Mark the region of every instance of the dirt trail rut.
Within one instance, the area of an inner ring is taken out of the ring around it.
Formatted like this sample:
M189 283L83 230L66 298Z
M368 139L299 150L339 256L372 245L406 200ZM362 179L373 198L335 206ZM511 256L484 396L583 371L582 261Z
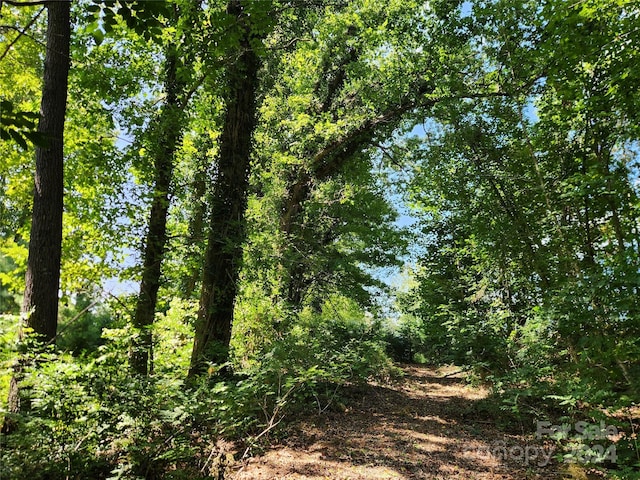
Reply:
M551 450L523 436L506 434L495 427L495 420L477 408L478 402L487 397L487 391L466 385L462 376L451 369L437 369L407 365L404 380L392 385L370 385L347 388L341 395L342 408L337 411L315 415L296 422L287 429L287 437L260 456L249 459L235 469L232 480L327 479L335 480L416 479L462 479L469 480L508 479L561 479L552 460L546 465Z

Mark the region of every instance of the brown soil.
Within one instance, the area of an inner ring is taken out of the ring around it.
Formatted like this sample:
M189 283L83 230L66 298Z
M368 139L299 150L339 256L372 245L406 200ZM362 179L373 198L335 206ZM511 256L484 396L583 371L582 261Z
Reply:
M286 437L269 448L264 454L251 458L236 466L231 478L235 480L322 479L341 480L372 479L483 479L554 479L563 478L553 460L547 465L543 465L553 446L538 443L532 435L507 434L496 427L496 418L478 405L488 395L485 390L468 386L461 374L456 374L454 368L436 369L419 366L406 366L404 379L394 384L371 384L346 388L340 394L340 399L331 410L292 422L286 430ZM536 452L539 458L532 458Z

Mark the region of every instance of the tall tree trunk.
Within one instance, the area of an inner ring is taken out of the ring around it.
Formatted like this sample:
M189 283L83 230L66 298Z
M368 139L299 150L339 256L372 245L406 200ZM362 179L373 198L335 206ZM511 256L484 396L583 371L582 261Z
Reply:
M44 64L43 86L41 104L41 116L38 130L47 140L46 146L36 147L36 164L34 198L25 291L22 311L29 314L26 325L47 342L54 340L57 328L58 302L61 257L63 202L63 135L66 112L68 76L70 64L69 52L70 46L70 2L48 2L47 48Z
M165 69L165 82L166 102L158 120L158 124L152 140L155 144L154 155L154 168L155 172L154 189L145 248L141 283L133 323L136 333L132 341L129 360L131 368L136 374L147 375L152 369L151 361L152 335L150 329L154 320L161 275L161 268L167 236L167 218L170 201L169 197L174 166L174 157L182 132L182 109L178 101L184 89L184 83L177 80L178 59L175 46L168 47Z
M208 237L203 269L201 296L190 367L189 377L203 372L208 362L221 364L227 362L232 326L234 305L238 289L237 285L245 238L245 215L252 146L252 137L256 122L256 94L259 82L258 77L259 59L251 45L251 34L250 20L240 0L233 0L228 5L228 12L240 23L243 30L238 52L227 70L227 102L223 128L221 136L216 178L211 197L211 208Z
M34 197L25 290L22 309L26 316L26 327L32 329L42 342L50 343L55 340L57 330L58 304L62 241L63 194L64 190L63 177L64 164L63 157L64 135L70 62L70 1L54 1L47 3L48 19L40 116L38 130L46 139L46 145L36 147L36 163ZM18 365L11 383L8 408L10 413L18 413L20 409L19 383L22 369ZM11 431L15 426L8 417L3 426L3 432ZM21 327L20 338L24 334Z

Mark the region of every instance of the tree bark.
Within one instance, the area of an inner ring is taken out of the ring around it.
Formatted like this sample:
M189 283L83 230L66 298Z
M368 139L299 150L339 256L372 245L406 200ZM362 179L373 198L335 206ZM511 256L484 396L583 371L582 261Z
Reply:
M189 228L188 232L187 245L191 247L189 258L185 258L186 268L186 272L181 283L181 291L184 299L191 299L194 295L198 282L201 277L201 266L203 262L203 258L204 250L201 246L204 241L207 209L205 199L207 195L208 165L208 154L212 141L207 137L198 147L198 152L196 160L197 163L195 167L196 171L191 196L192 211L189 220Z
M64 135L70 62L70 42L71 30L69 1L47 2L48 15L40 117L38 132L47 140L45 145L36 147L35 183L29 251L22 310L26 318L25 324L43 343L52 343L56 338L58 318L58 296L60 277L62 242L64 143ZM10 414L20 413L20 397L19 384L22 371L18 362L10 386L8 409ZM7 433L16 428L9 414L5 419L2 430ZM20 339L25 335L20 326Z
M70 2L51 2L47 4L48 10L47 47L44 65L43 86L41 104L41 115L38 130L46 139L46 146L36 147L36 164L34 197L25 290L22 311L28 315L26 326L30 328L46 342L54 341L57 328L58 304L62 240L63 192L63 135L66 112L68 76L70 64L69 52L70 44Z
M155 144L154 155L154 165L155 175L153 196L146 239L141 283L133 323L135 335L132 341L129 360L131 369L137 374L146 375L152 370L151 360L152 336L150 329L154 320L161 277L161 269L167 237L167 218L170 202L169 198L174 166L174 158L182 132L182 110L179 104L179 97L184 89L184 83L177 80L178 59L175 47L169 47L166 58L165 73L165 83L166 101L159 119L157 129L152 140Z
M310 197L317 182L324 181L339 173L354 156L370 145L376 136L393 130L407 113L420 106L429 107L438 100L421 101L421 96L431 91L431 85L419 81L412 95L402 99L396 104L381 112L377 116L367 119L350 131L314 152L306 152L311 159L309 167L300 169L293 183L289 186L287 195L283 202L282 211L279 221L279 226L289 244L283 257L282 273L283 291L286 296L286 302L295 310L300 309L304 298L306 268L304 264L305 259L295 252L302 250L298 245L302 240L304 226L301 219L304 212L304 206ZM320 113L326 113L330 108L333 100L344 80L339 70L328 87L328 95L322 99ZM356 52L350 51L347 57L347 62L354 61L357 57ZM347 63L339 67L344 68Z
M235 61L227 69L227 100L217 168L217 176L212 190L209 229L203 271L201 296L189 373L191 377L204 371L208 363L224 364L228 359L237 286L245 238L245 216L252 145L252 137L256 122L256 94L259 83L258 77L259 59L251 45L252 36L249 16L245 12L241 0L233 0L228 5L228 13L237 19L243 31Z

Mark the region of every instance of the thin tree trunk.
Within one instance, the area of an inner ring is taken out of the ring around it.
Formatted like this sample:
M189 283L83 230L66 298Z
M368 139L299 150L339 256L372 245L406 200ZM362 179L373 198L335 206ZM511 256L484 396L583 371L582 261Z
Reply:
M612 215L611 220L617 243L617 250L619 255L622 256L626 253L625 237L619 213L620 202L616 202L619 199L617 190L612 179L613 172L611 170L611 149L602 145L596 145L599 161L602 166L607 189L606 200Z
M189 220L189 228L187 241L187 245L193 249L185 260L186 264L186 273L182 281L181 291L184 299L190 299L194 294L198 281L201 277L201 269L203 258L203 254L201 246L205 236L206 205L205 200L207 189L208 168L207 167L209 146L211 146L211 140L207 138L199 147L196 162L196 172L191 195L192 211Z
M519 207L513 195L509 191L505 184L498 179L493 173L486 168L483 159L487 154L482 146L483 134L478 129L475 133L475 138L470 139L470 148L472 152L471 159L481 178L486 179L498 203L504 212L510 219L516 227L516 232L522 242L526 247L524 253L528 258L530 268L539 276L543 289L550 288L551 281L547 266L539 254L540 242L536 239L534 230L529 223Z
M165 70L165 83L166 101L159 119L157 131L153 133L156 146L154 150L154 163L155 177L153 198L150 213L148 230L146 240L142 277L133 324L136 331L132 342L129 361L132 370L141 375L147 375L152 368L151 363L152 335L150 329L154 320L161 275L161 269L167 237L167 218L170 201L169 197L174 166L174 157L182 132L182 110L179 104L179 97L185 85L177 80L178 59L176 50L173 46L168 49Z
M584 214L583 218L584 238L584 252L586 263L589 267L595 266L595 253L593 233L592 229L591 210L591 201L588 187L583 195L583 200ZM583 181L587 181L587 156L586 152L583 156L581 166L581 172L583 177Z
M228 99L221 138L216 180L212 191L210 221L203 271L201 296L190 367L189 376L194 376L204 371L208 362L222 364L228 360L235 300L245 238L245 216L253 132L256 124L256 94L259 82L258 78L259 60L251 45L251 27L241 1L235 0L228 3L228 13L244 24L238 53L233 64L229 65L227 73Z
M44 68L40 118L38 130L46 139L46 145L36 147L36 163L34 196L28 261L22 310L26 315L26 326L45 343L52 343L56 337L58 317L58 296L60 277L62 242L63 194L64 189L63 178L64 163L63 159L64 135L70 62L70 2L66 1L47 2L48 15L47 40ZM10 413L20 413L19 383L21 374L21 368L18 364L11 382L8 408ZM8 432L16 428L8 416L3 426L3 431ZM19 337L23 337L22 326Z

